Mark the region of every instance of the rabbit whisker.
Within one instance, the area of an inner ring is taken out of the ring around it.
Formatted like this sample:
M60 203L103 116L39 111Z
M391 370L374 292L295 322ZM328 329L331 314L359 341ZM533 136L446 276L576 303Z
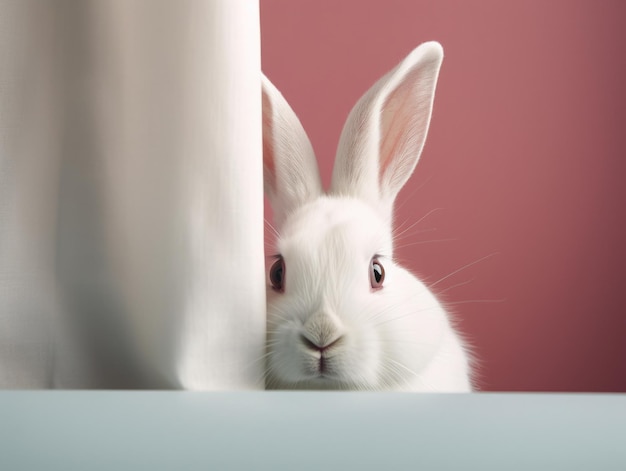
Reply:
M474 299L472 300L464 300L460 301L446 302L445 304L450 306L463 304L480 303L501 303L506 302L506 299Z
M266 225L273 233L276 237L279 237L280 235L276 228L267 220L269 219L264 218L264 221Z
M399 316L383 320L374 324L374 326L379 326L392 322L398 321L398 320L413 316L417 314L435 310L438 308L434 307L429 307L427 308L421 309L416 311L412 311Z
M419 219L406 228L400 232L396 232L401 229L405 222L401 223L394 231L394 240L398 239L404 235L407 232L420 223L429 216L434 213L443 209L444 208L434 208Z
M443 281L456 274L470 267L488 259L496 255L499 255L499 252L495 252L480 258L457 269L433 283L429 286L431 288L437 285Z
M396 207L396 210L398 210L404 206L408 201L412 199L416 192L420 190L430 182L433 176L429 176L424 182L412 190L407 197L398 203Z
M470 278L472 279L462 282L458 283L454 285L448 287L440 291L438 291L438 294L443 294L455 288L466 285L474 281L476 279L474 278Z
M400 249L412 246L425 244L429 243L444 242L456 241L459 239L455 238L445 238L441 239L432 239L420 241L416 241L411 243L403 244L395 247L395 249Z

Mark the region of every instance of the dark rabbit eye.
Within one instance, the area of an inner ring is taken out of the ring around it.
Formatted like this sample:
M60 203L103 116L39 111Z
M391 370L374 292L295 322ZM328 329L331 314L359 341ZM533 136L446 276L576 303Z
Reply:
M282 257L279 257L273 264L270 269L269 274L270 281L274 290L283 291L284 287L285 267L284 261Z
M385 276L385 272L383 266L377 258L373 258L371 262L370 269L370 277L371 287L374 289L378 289L382 288Z

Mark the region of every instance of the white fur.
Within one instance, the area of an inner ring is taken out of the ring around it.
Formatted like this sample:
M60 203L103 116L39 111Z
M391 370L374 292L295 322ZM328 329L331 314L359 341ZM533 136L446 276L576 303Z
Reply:
M431 41L418 47L394 69L377 82L359 101L350 114L341 136L331 187L327 195L323 193L311 145L298 119L282 96L264 76L263 87L265 189L273 208L278 232L277 249L285 264L284 291L275 291L269 283L267 292L268 336L267 388L283 389L338 389L436 391L471 391L468 356L443 307L423 283L395 262L393 256L392 223L393 201L415 167L424 144L429 124L436 82L443 55L442 47ZM383 289L373 290L370 283L370 262L375 255L386 269Z

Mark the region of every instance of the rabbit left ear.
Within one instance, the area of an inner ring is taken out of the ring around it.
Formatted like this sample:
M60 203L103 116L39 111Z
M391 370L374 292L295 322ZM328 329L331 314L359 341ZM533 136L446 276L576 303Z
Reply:
M429 126L436 84L443 57L443 49L438 42L426 42L417 47L395 68L377 82L359 101L352 110L341 134L330 190L334 194L356 197L367 201L382 211L385 216L390 217L395 197L412 173L421 154Z
M297 116L282 95L265 75L261 74L262 88L263 152L264 187L274 212L274 223L279 228L287 216L298 208L322 194L322 187L316 160L311 144Z

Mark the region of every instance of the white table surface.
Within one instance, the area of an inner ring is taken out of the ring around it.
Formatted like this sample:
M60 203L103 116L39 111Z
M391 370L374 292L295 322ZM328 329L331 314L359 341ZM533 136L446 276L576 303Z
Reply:
M0 470L219 470L234 469L257 470L349 470L626 470L626 394L430 394L319 392L269 392L47 391L0 391Z

